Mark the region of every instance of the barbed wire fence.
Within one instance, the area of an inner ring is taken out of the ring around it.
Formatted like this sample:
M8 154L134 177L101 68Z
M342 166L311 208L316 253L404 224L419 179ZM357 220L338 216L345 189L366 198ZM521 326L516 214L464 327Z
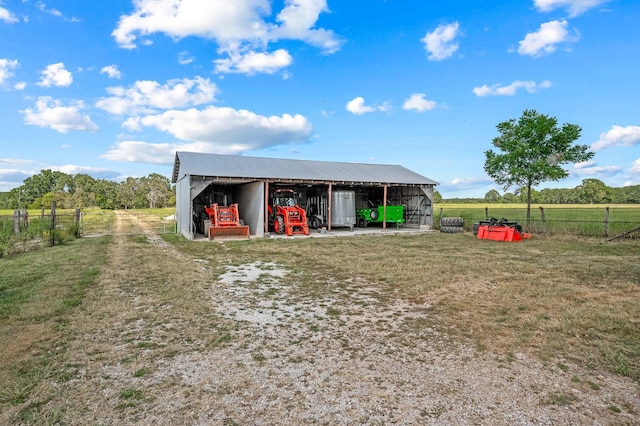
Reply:
M50 209L41 209L40 214L34 214L25 209L15 210L12 215L0 215L0 258L6 254L30 251L38 248L60 244L75 238L111 235L136 235L151 232L159 234L176 233L176 226L174 217L161 217L142 211L128 211L126 215L120 215L119 220L124 222L124 226L115 228L115 212L110 210L82 212L81 209L58 211L54 201Z
M591 237L614 238L618 236L640 237L638 228L640 227L640 207L620 207L616 208L606 206L589 208L581 207L577 208L565 207L532 207L530 219L527 224L526 208L504 206L496 207L459 207L451 205L437 209L434 223L438 226L443 217L457 216L463 218L465 230L469 231L473 230L473 224L489 220L493 218L498 219L506 218L513 222L517 222L533 234L568 235Z

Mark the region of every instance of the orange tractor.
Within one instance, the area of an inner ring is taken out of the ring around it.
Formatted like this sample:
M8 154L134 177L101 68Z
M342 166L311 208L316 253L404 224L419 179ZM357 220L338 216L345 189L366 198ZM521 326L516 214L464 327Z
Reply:
M213 239L216 237L240 237L249 238L249 227L244 225L239 218L238 208L238 204L232 204L229 206L219 206L216 202L209 207L204 209L207 214L211 223L209 229L204 231L208 234L209 239Z
M271 203L268 207L269 219L269 227L277 234L285 234L288 236L295 234L309 235L309 231L306 214L305 210L298 205L298 202L294 191L290 189L278 189L272 194Z

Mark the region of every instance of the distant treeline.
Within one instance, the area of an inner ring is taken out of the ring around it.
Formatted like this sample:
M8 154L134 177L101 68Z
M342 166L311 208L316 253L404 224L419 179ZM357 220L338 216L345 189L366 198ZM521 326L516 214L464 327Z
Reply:
M58 208L79 208L98 207L104 209L137 208L155 208L175 206L175 189L171 185L169 179L159 174L153 173L145 177L137 178L130 177L120 183L103 179L96 179L86 174L69 175L62 172L49 170L43 170L38 174L27 178L20 187L15 188L8 192L0 192L0 209L27 209L50 208L53 200Z
M128 178L120 183L103 179L95 179L85 174L69 175L59 171L43 170L38 174L27 178L20 187L15 188L8 192L0 192L0 209L36 208L49 208L54 200L59 208L77 208L98 207L104 209L135 208L155 208L175 206L175 188L165 176L154 173L142 178ZM640 185L617 188L609 187L597 179L584 179L581 185L571 189L543 189L539 191L532 189L532 203L547 204L640 204ZM508 192L502 195L496 190L488 191L483 198L460 198L444 199L436 189L434 202L439 203L496 203L513 204L526 202L526 191Z
M543 189L539 191L532 189L531 194L531 202L538 204L602 204L606 203L619 204L640 204L640 185L615 188L606 186L603 182L597 179L584 179L581 185L571 189ZM520 191L513 193L506 192L503 196L497 190L491 190L485 194L484 198L462 198L444 199L436 190L435 202L458 203L470 204L477 203L502 203L506 204L521 203L526 203L526 191Z

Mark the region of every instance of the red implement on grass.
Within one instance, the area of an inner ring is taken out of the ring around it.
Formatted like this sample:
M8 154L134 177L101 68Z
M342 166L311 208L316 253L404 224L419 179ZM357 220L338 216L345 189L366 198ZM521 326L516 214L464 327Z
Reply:
M522 228L518 223L509 221L507 219L503 218L499 220L493 218L489 221L481 222L479 224L477 238L480 239L487 239L497 241L515 242L530 238L530 234L522 232Z

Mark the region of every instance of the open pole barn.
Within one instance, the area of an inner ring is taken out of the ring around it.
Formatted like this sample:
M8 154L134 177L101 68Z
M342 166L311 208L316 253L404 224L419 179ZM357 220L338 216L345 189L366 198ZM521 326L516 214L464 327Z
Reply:
M292 190L296 195L298 205L304 208L313 228L313 223L327 233L347 226L351 231L354 225L366 226L367 222L360 218L360 224L353 216L355 210L378 216L376 209L380 209L380 217L375 225L385 229L390 225L392 207L400 209L402 217L396 219L395 225L427 230L433 227L433 193L437 182L398 165L386 165L268 158L183 152L176 152L171 182L176 184L176 211L177 231L190 240L207 237L207 215L204 210L215 203L221 206L236 205L243 225L248 226L251 237L263 237L273 232L269 218L270 202L277 190Z

